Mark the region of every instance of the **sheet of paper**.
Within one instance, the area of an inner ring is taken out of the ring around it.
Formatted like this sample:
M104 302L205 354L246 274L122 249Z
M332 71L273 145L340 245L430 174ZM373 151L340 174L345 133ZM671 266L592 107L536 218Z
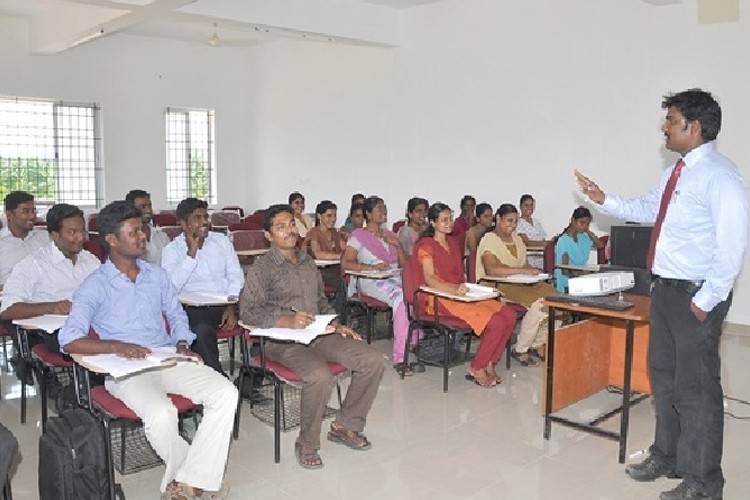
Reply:
M105 372L116 378L127 376L144 370L161 366L170 366L178 360L194 362L193 358L186 356L176 354L176 349L172 346L151 348L151 352L145 359L130 359L119 356L115 354L102 354L83 357L83 362L101 372Z
M469 290L465 296L471 297L475 297L479 298L486 297L490 298L496 296L498 293L496 289L492 287L485 286L472 283L465 283L465 284Z
M52 333L61 328L64 324L67 318L67 315L59 315L48 314L34 317L20 320L14 320L13 324L29 330L42 330L48 333Z
M330 333L328 326L331 321L336 318L336 314L329 314L327 315L317 315L313 323L304 329L277 328L255 329L251 330L251 335L263 336L279 340L285 340L294 341L299 343L308 344L317 337L323 334Z

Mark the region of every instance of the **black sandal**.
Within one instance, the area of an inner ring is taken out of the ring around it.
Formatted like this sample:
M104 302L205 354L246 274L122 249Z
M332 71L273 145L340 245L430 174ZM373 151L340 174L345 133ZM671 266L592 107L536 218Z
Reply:
M527 352L538 359L543 362L545 361L545 355L543 350L541 349L536 348L532 348Z
M414 375L414 371L412 370L411 366L402 362L403 363L398 363L393 365L393 368L400 374L404 373L402 374L405 376L412 376Z
M521 353L515 351L511 351L512 358L519 362L522 366L527 367L532 366L538 366L538 363L533 359L528 351Z

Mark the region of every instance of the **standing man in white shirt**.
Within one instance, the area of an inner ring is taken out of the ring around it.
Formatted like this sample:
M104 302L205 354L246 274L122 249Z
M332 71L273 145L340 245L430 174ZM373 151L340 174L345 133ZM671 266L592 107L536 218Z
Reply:
M176 215L183 232L162 250L162 266L166 271L178 292L202 292L215 293L238 297L244 282L244 277L239 261L232 244L227 236L220 233L209 231L209 219L206 202L195 198L187 198L179 203L176 210ZM191 330L198 336L191 348L203 358L205 364L224 374L220 364L216 333L219 328L230 330L237 326L236 304L226 306L186 307Z
M0 230L0 281L0 285L4 285L14 266L24 258L49 242L49 237L46 231L33 231L36 217L36 210L34 196L29 193L21 191L14 191L5 196L4 204L8 225Z
M666 139L666 148L679 154L681 158L664 172L658 185L641 198L629 199L604 193L594 181L576 171L580 189L605 212L620 218L643 222L655 222L647 262L653 276L650 321L649 365L656 415L655 438L648 457L641 463L629 465L625 470L635 481L652 481L659 477L684 478L676 488L661 493L660 500L701 499L721 500L725 481L721 467L723 444L723 394L720 379L719 343L722 325L732 301L732 288L742 265L748 234L748 207L743 180L736 165L715 150L713 145L721 126L721 108L710 93L696 88L664 97L662 108L668 110L662 129Z
M170 242L169 236L155 225L152 220L153 214L153 210L150 193L139 189L134 189L127 193L125 200L131 203L139 209L143 215L144 231L146 238L146 252L142 258L149 262L159 265L161 264L161 256L163 248L167 246Z
M88 275L99 267L100 262L94 255L82 248L85 237L84 213L77 206L66 204L55 204L46 215L47 229L52 241L25 258L15 266L5 285L2 305L0 305L0 318L10 321L48 314L67 315L70 311L73 293ZM56 335L45 334L42 338L51 350L59 352Z

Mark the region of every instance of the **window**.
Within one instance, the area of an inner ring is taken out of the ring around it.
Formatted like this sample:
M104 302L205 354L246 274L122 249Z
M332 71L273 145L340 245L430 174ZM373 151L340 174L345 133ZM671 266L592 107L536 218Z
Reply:
M40 204L62 202L74 204L80 207L98 207L102 200L101 192L102 170L100 159L99 108L94 104L77 104L0 96L0 200L10 191L19 190L31 192Z
M211 204L215 204L217 199L214 142L214 110L193 110L168 108L165 115L166 123L166 149L167 197L168 203L174 205L186 198L193 197L204 200Z

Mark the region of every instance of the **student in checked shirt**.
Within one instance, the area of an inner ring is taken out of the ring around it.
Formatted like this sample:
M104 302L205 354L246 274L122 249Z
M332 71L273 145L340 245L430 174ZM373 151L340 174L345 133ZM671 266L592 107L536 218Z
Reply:
M334 322L335 333L321 336L308 345L269 341L266 345L266 353L269 359L279 362L295 371L303 379L300 434L295 444L295 452L299 465L310 470L324 467L319 452L323 413L335 384L326 361L336 361L352 371L352 380L345 399L327 435L328 440L359 451L371 449L371 443L363 433L367 415L375 398L384 369L383 355L362 341L354 331L343 325ZM240 316L243 322L263 328L276 327L299 329L307 327L317 314L329 314L335 312L323 293L322 278L312 258L298 249L296 244L298 237L294 213L289 205L273 205L266 210L264 218L265 235L272 245L269 252L257 259L249 270L240 300Z

